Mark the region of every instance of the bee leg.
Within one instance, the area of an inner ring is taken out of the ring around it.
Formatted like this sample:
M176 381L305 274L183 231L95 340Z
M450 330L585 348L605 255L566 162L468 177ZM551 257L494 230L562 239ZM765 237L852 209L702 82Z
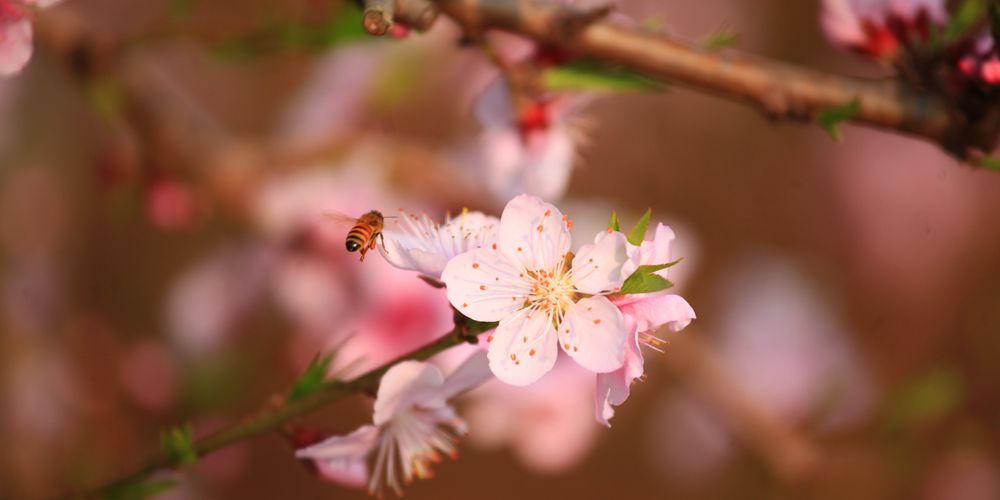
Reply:
M387 254L388 252L385 245L383 233L379 233L379 239L381 242L382 247L383 251ZM373 249L374 247L374 241L373 243Z
M360 250L360 262L363 262L365 257L366 252L367 254L368 248L366 247L362 247Z

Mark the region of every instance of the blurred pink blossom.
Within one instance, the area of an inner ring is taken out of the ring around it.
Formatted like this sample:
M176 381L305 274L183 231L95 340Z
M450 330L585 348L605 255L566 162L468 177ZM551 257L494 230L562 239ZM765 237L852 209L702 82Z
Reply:
M934 463L928 472L923 475L923 487L918 498L925 500L943 500L952 499L975 500L994 500L1000 497L1000 465L995 458L983 451L973 449L949 451Z
M799 442L785 436L786 429L807 425L821 432L840 430L863 423L873 409L876 395L871 377L851 345L843 324L828 301L811 282L794 267L769 256L746 261L723 275L728 277L721 284L722 301L715 314L718 339L711 362L713 382L709 391L704 384L694 384L692 389L705 389L704 393L686 390L681 392L672 391L651 419L652 442L663 444L684 435L683 444L654 450L665 471L696 464L689 472L701 477L720 466L730 455L730 443L735 438L747 445L761 446L761 432L773 433L765 444L774 448L757 450L779 467L796 467L811 459Z
M174 401L177 394L178 371L173 356L165 346L156 340L148 339L139 341L128 347L122 356L118 369L119 380L126 393L141 406L149 410L160 411L167 409Z
M193 223L197 214L197 201L194 192L190 186L183 182L173 179L162 179L153 182L147 189L145 197L145 207L147 216L151 223L159 229L170 230L178 229L188 226Z
M587 369L597 373L609 372L620 368L624 361L625 325L621 312L604 295L618 290L630 271L626 269L629 259L626 238L620 232L601 231L593 244L582 247L573 258L571 266L565 262L570 249L569 219L554 206L530 195L520 195L508 203L501 216L497 244L460 254L449 261L442 275L450 302L459 311L476 321L500 321L488 348L491 370L502 381L516 385L526 385L536 381L554 366L561 344L563 351ZM593 296L573 301L578 292Z
M577 148L583 137L579 111L590 98L579 94L554 95L545 97L515 99L506 78L497 77L476 100L475 113L483 129L477 150L478 154L471 160L482 168L489 189L499 198L505 200L522 193L532 194L546 199L560 199L566 191Z
M539 473L554 474L568 470L579 464L596 443L599 429L592 416L593 406L593 374L581 368L563 357L546 377L527 387L516 387L497 381L490 382L469 394L462 410L471 428L469 439L473 444L486 449L494 449L507 445L518 460Z
M0 76L8 76L18 73L28 62L32 53L32 31L31 16L33 7L45 8L59 2L61 0L0 0Z
M431 476L431 465L440 461L442 455L457 457L456 437L466 433L466 427L448 401L458 395L480 385L491 377L484 352L475 353L446 378L435 365L414 361L405 361L394 366L382 377L374 406L373 425L366 425L346 436L335 436L296 452L296 457L314 460L321 474L330 481L354 487L367 483L369 493L381 495L386 486L402 496L402 486L416 478L423 479ZM368 461L373 458L375 468L369 473Z
M366 261L364 278L359 283L360 300L356 309L343 320L337 331L350 335L345 341L342 335L333 335L327 345L337 348L338 354L334 366L337 370L351 368L345 375L375 367L416 349L440 337L453 329L453 313L444 290L432 287L412 273L397 269L378 259L373 259L372 266Z
M932 24L942 26L946 23L948 16L944 0L824 0L820 19L822 28L830 42L839 47L860 52L876 59L893 59L902 47L914 40L927 41Z
M169 290L165 310L165 319L168 331L178 346L187 353L198 354L213 351L222 346L227 336L240 319L262 296L274 267L277 255L275 251L263 245L225 248L210 255L179 276Z

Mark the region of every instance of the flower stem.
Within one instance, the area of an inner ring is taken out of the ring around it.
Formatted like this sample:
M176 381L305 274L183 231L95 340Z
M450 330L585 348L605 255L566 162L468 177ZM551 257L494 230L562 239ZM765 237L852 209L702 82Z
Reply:
M377 386L382 376L395 364L407 360L424 360L459 344L470 341L470 335L492 328L496 324L480 323L465 321L461 315L456 315L456 324L453 330L435 341L402 356L349 381L333 380L317 391L290 402L286 402L278 406L271 406L230 426L196 440L193 447L197 456L201 457L232 444L267 432L287 421L350 395L373 389ZM150 458L146 465L132 473L98 487L86 493L71 495L70 498L96 499L117 498L116 493L143 481L159 470L177 467L165 451L160 450Z

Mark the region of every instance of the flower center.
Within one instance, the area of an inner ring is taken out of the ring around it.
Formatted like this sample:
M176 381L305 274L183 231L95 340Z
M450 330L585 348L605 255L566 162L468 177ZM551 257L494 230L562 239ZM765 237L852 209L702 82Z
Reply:
M570 277L570 273L566 272L566 266L561 264L551 271L541 270L527 272L528 280L531 286L529 295L526 302L527 306L544 311L551 317L560 318L575 301L578 295Z

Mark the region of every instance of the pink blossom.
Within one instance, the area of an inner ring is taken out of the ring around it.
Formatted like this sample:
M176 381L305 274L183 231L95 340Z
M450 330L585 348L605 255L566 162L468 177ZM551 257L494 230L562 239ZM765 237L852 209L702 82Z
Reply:
M476 162L484 167L488 186L500 199L508 199L520 193L527 193L547 199L557 199L563 196L568 184L577 146L581 142L582 134L577 112L589 98L579 95L565 95L517 99L513 96L507 80L498 76L475 102L475 114L483 127Z
M387 262L398 268L414 270L431 277L439 278L448 261L455 256L469 250L486 246L495 241L499 219L481 213L464 211L456 218L448 218L441 226L424 214L419 215L408 214L401 210L396 219L387 219L384 230L385 246L379 246L379 250Z
M411 482L414 477L422 479L430 477L432 464L440 461L442 455L456 457L455 436L467 433L465 423L460 420L448 400L481 384L490 378L485 354L481 350L471 356L446 378L435 365L414 361L406 361L393 366L381 379L374 407L373 424L363 426L347 436L335 436L296 452L296 457L314 460L324 478L343 485L357 487L367 482L369 493L381 495L386 485L401 496L403 484ZM369 471L367 462L374 459L374 470Z
M145 205L147 217L156 227L166 230L180 229L194 222L197 210L197 206L195 194L189 185L177 180L166 179L156 181L149 187L145 199Z
M624 317L628 335L623 366L616 371L597 374L597 421L610 427L609 419L615 414L612 405L619 406L628 398L632 382L642 377L644 370L644 362L640 346L644 345L660 352L663 341L651 334L663 325L674 333L684 329L695 317L695 312L683 297L664 291L660 292L620 296L613 299L614 304L618 306ZM671 244L675 237L674 232L667 226L658 223L652 240L644 240L632 255L634 267L671 262ZM669 268L656 272L666 279Z
M603 231L596 236L594 244L584 246L574 257L570 250L569 220L554 206L530 195L520 195L508 203L501 216L497 244L460 254L449 261L442 275L451 304L465 315L478 321L499 322L488 349L491 370L500 380L515 385L527 385L537 380L554 366L560 347L580 365L597 374L619 369L624 362L624 347L627 331L622 314L605 295L619 290L628 272L629 258L626 237L619 232ZM592 296L579 298L581 293Z
M902 46L915 39L921 41L926 40L932 23L943 26L948 17L944 0L824 0L821 15L821 25L827 37L833 44L846 49L857 51L878 59L893 59Z
M527 387L517 387L497 381L492 381L469 393L465 399L464 414L472 430L469 437L472 444L484 449L509 448L513 455L526 466L537 472L553 474L569 470L580 463L595 444L599 429L591 416L593 403L593 374L581 368L563 356L547 376Z
M0 0L0 76L8 76L18 73L28 62L32 53L32 36L31 13L30 8L34 7L43 8L53 5L60 0Z
M430 286L413 274L395 268L375 258L371 263L365 262L364 279L360 280L360 295L362 299L349 315L341 315L339 329L329 341L329 346L339 349L335 368L348 369L348 373L375 367L431 342L454 327L453 314L444 290ZM346 340L338 333L345 333L351 336Z

